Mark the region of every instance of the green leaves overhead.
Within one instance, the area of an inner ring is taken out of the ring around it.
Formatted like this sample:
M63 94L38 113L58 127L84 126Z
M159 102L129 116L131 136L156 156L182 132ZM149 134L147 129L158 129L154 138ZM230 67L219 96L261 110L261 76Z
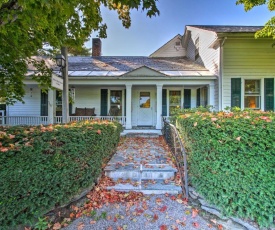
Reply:
M131 25L130 9L144 10L149 17L159 14L156 4L156 0L94 0L16 0L2 0L0 3L0 84L1 97L6 97L8 104L12 104L17 100L21 100L24 94L23 85L23 80L28 68L28 63L33 56L46 54L49 55L55 50L63 46L72 47L78 51L89 38L93 32L97 31L100 37L107 37L106 33L107 25L105 24L101 15L101 6L107 7L111 10L116 10L123 25L127 28ZM52 71L45 71L45 66L42 62L42 66L37 64L37 72L40 72L45 78L41 81L47 88ZM51 47L47 49L44 47Z
M246 12L247 11L248 11L255 7L263 5L266 5L269 10L271 12L275 10L275 1L273 0L240 0L236 1L237 6L238 5L243 5ZM275 39L275 32L274 28L275 24L275 17L271 17L271 19L266 23L264 28L256 33L255 36L256 38L267 37L273 37L271 38Z

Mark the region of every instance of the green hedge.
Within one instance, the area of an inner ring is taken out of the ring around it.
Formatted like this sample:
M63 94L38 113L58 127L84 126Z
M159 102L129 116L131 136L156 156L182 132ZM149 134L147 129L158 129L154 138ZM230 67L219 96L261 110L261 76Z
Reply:
M221 208L226 215L250 218L256 221L262 226L269 226L273 223L275 215L275 113L272 113L247 111L234 113L230 112L226 113L222 112L216 113L201 112L189 113L177 116L177 126L185 140L188 151L189 173L192 185L209 201Z
M44 126L36 127L13 127L0 129L0 176L1 180L0 187L0 227L6 228L31 222L42 215L51 208L67 202L82 189L91 185L98 177L102 170L102 165L112 154L118 142L122 128L120 124L116 123L93 121L86 121L84 122L74 123L67 125Z

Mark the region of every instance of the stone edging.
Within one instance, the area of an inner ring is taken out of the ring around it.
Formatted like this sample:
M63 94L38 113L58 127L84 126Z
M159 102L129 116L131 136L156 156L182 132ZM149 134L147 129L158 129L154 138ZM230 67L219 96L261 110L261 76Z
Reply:
M207 201L205 201L204 197L197 193L193 187L189 187L189 195L192 199L194 203L199 204L200 208L206 212L207 212L218 217L217 223L222 225L225 229L232 230L232 229L237 230L257 230L260 229L246 222L241 219L234 217L227 217L222 215L221 211L217 206L209 204Z

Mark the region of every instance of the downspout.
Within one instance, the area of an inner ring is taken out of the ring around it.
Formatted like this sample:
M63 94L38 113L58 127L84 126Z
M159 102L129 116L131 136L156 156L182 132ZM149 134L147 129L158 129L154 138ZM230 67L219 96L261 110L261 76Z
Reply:
M223 48L225 41L227 38L228 37L223 37L223 38L220 42L219 63L219 110L221 111L223 108L223 52L224 54Z

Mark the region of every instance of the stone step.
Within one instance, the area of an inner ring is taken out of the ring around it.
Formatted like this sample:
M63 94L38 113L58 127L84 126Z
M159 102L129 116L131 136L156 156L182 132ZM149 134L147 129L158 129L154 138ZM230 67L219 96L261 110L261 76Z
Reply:
M160 136L161 134L162 136L162 134L161 130L150 129L146 130L148 129L141 129L135 130L131 129L133 130L124 130L121 134L121 136L130 137L139 137L152 138L156 138Z
M131 164L123 165L112 164L105 167L105 175L113 179L117 179L121 178L124 179L155 179L173 179L177 171L178 170L174 168L167 164L148 164L144 166L144 165Z
M181 187L177 185L172 181L166 182L166 184L164 180L130 180L133 182L129 183L119 183L113 186L111 186L107 187L108 191L113 189L117 191L128 192L132 191L141 192L145 194L178 194L182 192L182 191Z

